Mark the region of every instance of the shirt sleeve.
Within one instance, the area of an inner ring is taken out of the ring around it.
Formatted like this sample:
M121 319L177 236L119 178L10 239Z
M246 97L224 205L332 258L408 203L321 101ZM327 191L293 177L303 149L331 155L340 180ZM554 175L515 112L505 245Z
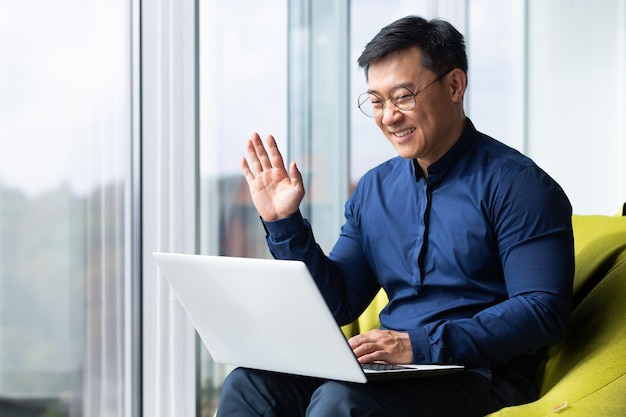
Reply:
M515 176L509 183L504 183L492 207L492 226L497 238L508 296L506 300L483 310L472 317L456 320L441 320L411 331L410 335L416 362L460 362L470 367L497 366L556 342L562 337L570 311L574 269L573 236L571 222L571 206L563 191L547 174L535 167L528 167Z
M345 325L358 318L376 294L380 287L363 253L358 238L354 235L358 230L347 223L342 227L342 232L331 253L330 257L326 256L315 240L310 224L299 211L288 218L272 222L263 222L267 233L267 241L271 254L278 259L302 260L307 266L326 302L339 325Z

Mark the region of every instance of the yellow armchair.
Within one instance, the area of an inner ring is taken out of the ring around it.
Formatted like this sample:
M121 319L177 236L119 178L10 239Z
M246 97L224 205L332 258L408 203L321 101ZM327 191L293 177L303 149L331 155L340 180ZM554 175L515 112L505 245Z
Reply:
M574 284L574 305L564 338L557 344L549 348L547 359L537 372L537 383L540 390L540 398L533 403L501 409L488 417L540 417L556 415L567 417L587 417L591 416L616 417L626 417L626 216L589 216L573 215L572 220L575 242L576 270ZM366 311L353 323L341 328L346 337L380 327L378 314L387 302L387 295L381 290Z

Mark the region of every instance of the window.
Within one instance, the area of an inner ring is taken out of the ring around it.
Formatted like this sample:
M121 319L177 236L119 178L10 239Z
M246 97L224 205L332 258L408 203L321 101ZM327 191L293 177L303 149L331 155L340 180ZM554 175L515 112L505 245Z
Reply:
M0 414L15 416L122 416L129 410L133 389L129 378L131 286L132 263L131 194L131 149L133 145L131 91L131 5L128 0L87 2L63 1L0 2L0 53L4 60L0 72L0 316Z
M199 53L200 65L200 142L199 150L200 169L200 225L199 230L200 252L206 254L251 257L269 257L259 216L250 200L247 185L239 167L239 159L245 155L245 142L253 132L258 132L264 140L269 133L274 135L282 149L286 149L287 105L286 81L287 75L286 9L284 1L276 0L261 2L208 0L200 3ZM212 416L218 403L221 384L230 368L213 363L206 349L200 345L199 416Z
M526 26L528 47L527 66L527 117L526 122L528 154L547 170L561 184L571 201L576 214L615 214L626 199L626 78L626 51L624 47L626 36L626 3L608 0L596 1L573 1L561 0L549 2L529 0Z

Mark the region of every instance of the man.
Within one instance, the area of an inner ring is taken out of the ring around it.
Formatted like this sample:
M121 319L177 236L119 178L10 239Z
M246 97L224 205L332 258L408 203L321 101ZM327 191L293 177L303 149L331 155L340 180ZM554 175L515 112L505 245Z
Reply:
M304 260L339 324L346 324L358 317L382 285L391 300L380 316L382 328L349 339L350 345L360 362L412 363L451 362L464 363L469 370L449 376L360 385L237 369L226 380L219 412L225 416L481 416L505 406L532 401L538 396L532 379L546 347L560 339L569 313L574 264L570 205L561 188L533 162L516 151L477 131L464 113L463 98L467 84L467 62L463 36L447 22L410 16L399 20L382 29L366 47L359 60L370 90L359 98L359 108L373 119L399 155L366 173L346 205L346 220L337 243L327 258L316 244L309 223L300 216L299 207L305 192L299 170L292 161L287 172L274 138L268 136L266 147L255 133L247 144L248 159L242 159L242 168L254 203L266 227L268 246L275 258Z

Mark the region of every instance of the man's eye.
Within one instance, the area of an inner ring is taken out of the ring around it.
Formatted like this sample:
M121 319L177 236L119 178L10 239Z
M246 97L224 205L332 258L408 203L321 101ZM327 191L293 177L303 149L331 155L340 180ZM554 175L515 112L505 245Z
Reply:
M394 99L395 103L400 104L407 103L411 101L413 97L412 95L408 94L404 94L398 96Z

